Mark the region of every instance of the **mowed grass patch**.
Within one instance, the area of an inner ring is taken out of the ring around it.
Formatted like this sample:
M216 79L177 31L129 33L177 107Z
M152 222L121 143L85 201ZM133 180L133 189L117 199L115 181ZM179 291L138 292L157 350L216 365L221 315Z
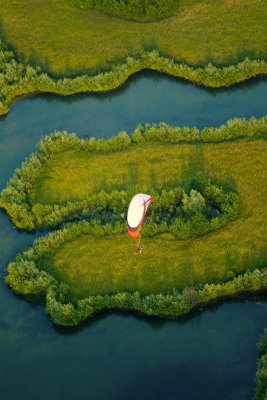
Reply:
M88 235L83 235L72 241L66 243L41 260L40 265L62 281L67 282L74 297L83 297L93 294L113 293L119 291L139 291L143 294L149 293L170 292L173 288L196 287L199 283L222 282L239 273L263 267L267 262L266 240L267 234L267 214L266 205L267 187L265 183L267 178L267 142L263 140L227 142L216 144L164 146L158 145L163 157L167 150L172 148L174 158L169 160L170 167L166 174L178 172L181 179L186 175L196 172L200 165L204 165L206 171L218 180L232 182L240 197L240 213L239 218L217 231L199 238L185 241L178 241L171 235L160 235L143 239L144 251L139 255L134 255L135 243L126 235L112 236L95 240ZM145 149L151 149L151 157L156 153L153 145ZM137 146L131 150L139 154L141 149ZM162 173L161 165L154 160L154 168L157 164ZM117 164L113 159L110 169ZM117 153L117 161L121 159ZM180 169L176 168L180 162ZM123 182L127 186L127 179ZM176 159L180 161L175 164Z
M242 60L247 56L253 59L266 57L266 44L267 30L266 26L267 12L266 0L235 1L231 0L207 0L199 2L198 0L180 0L178 10L171 18L161 21L147 24L132 22L117 18L108 16L93 10L84 10L70 6L69 2L65 0L33 0L11 1L0 0L2 35L9 44L13 46L26 62L40 64L44 69L59 74L75 74L88 71L95 73L98 69L107 68L130 55L138 55L143 50L157 49L162 54L194 66L207 64L211 62L217 65L233 64Z

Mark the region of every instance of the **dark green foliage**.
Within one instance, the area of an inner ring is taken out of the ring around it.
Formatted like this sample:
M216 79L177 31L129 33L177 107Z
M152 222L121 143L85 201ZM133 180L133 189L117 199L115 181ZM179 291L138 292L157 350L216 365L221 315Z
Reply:
M233 278L221 284L206 284L197 288L187 287L182 291L174 290L168 294L154 294L141 296L139 292L131 293L127 292L104 295L91 296L78 300L71 297L68 287L65 283L58 282L47 273L42 270L41 265L42 258L47 255L67 241L73 240L83 233L96 237L121 233L125 226L118 225L113 228L109 226L100 226L83 222L67 225L63 228L35 241L34 245L18 255L14 261L9 264L6 280L15 292L29 295L46 296L46 310L56 324L67 326L76 325L100 311L115 309L126 310L133 310L147 315L162 316L172 318L186 314L196 307L218 299L243 293L265 291L267 287L267 269L255 270ZM256 399L263 399L262 396Z
M33 261L29 261L21 260L17 259L16 263L10 263L9 268L9 276L7 281L11 287L16 293L26 295L34 295L38 297L45 293L50 284L55 280L44 271L41 271L38 269Z
M226 192L218 186L212 183L208 178L201 174L194 178L190 186L191 190L187 193L181 188L177 188L173 189L168 192L163 190L161 194L154 192L155 202L147 215L142 230L143 234L150 236L159 233L172 232L177 239L188 239L194 237L200 236L224 226L228 221L236 218L238 214L238 196L233 192ZM198 186L200 191L196 190ZM201 185L197 182L201 181Z
M254 398L254 400L266 400L267 396L267 329L266 327L260 339L258 345L260 356L258 363L258 367L256 377L256 390Z
M0 115L8 112L10 104L15 98L19 96L41 92L63 95L67 95L84 92L105 92L119 87L127 80L129 76L143 69L151 69L166 73L178 78L182 78L209 87L226 87L245 80L257 75L267 73L267 62L259 60L250 60L246 58L244 61L236 65L227 67L216 67L210 64L203 68L193 68L181 63L175 63L174 60L160 56L157 51L143 52L139 58L128 57L124 63L113 67L110 71L97 74L93 76L87 75L83 75L73 78L55 79L43 72L40 68L22 64L16 60L14 53L6 50L0 40ZM186 136L184 131L182 136ZM206 134L209 135L209 129Z
M69 0L71 4L77 6L81 8L94 9L99 10L108 14L114 15L123 18L131 20L140 21L154 21L163 19L170 16L177 8L179 4L179 0Z

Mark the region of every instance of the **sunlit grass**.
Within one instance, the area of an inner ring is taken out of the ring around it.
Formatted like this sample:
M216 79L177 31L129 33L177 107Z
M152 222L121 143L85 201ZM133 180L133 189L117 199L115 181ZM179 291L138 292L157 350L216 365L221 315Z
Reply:
M233 0L207 0L203 1L189 0L180 0L180 6L174 16L166 20L149 24L130 22L114 17L110 17L93 10L83 10L70 6L67 0L18 0L0 0L0 17L2 21L2 35L9 44L13 46L27 61L40 64L45 68L56 73L75 73L89 70L94 72L103 67L108 67L113 63L123 59L129 55L137 55L144 49L157 49L163 54L193 65L205 64L211 62L218 64L233 64L247 57L254 58L266 57L267 17L267 5L265 0L249 0L245 1Z
M127 187L132 178L128 174L127 163L136 160L140 171L135 177L137 184L140 178L140 190L145 189L149 190L150 185L162 186L174 179L182 181L187 179L199 170L204 169L214 178L229 183L235 187L240 196L240 215L238 219L228 224L220 230L196 239L184 241L177 241L170 235L163 235L150 238L143 238L144 251L139 255L134 255L135 243L126 235L95 239L84 235L75 240L64 244L47 258L41 260L43 267L48 269L60 279L68 283L73 295L81 297L91 294L100 294L121 291L139 291L143 293L167 292L176 287L195 286L200 283L223 281L229 277L229 270L235 274L266 265L267 259L266 243L267 231L267 211L266 207L267 189L267 142L263 140L243 141L196 145L164 145L134 146L130 149L121 153L94 155L78 152L67 152L52 160L53 166L50 180L44 184L51 188L45 200L68 200L69 189L71 198L82 199L85 194L92 193L102 187L95 177L102 176L102 181L111 188L118 183L122 188ZM43 177L36 188L40 189L45 182ZM42 198L46 190L43 188L38 195ZM148 171L153 165L153 179ZM144 160L144 164L138 165L139 157ZM143 182L141 171L147 174ZM52 167L48 161L47 172ZM122 175L117 176L120 170Z

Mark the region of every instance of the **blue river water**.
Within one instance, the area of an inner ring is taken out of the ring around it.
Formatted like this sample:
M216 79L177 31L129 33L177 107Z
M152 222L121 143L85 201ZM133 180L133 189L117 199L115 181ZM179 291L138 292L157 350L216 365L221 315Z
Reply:
M247 400L252 398L257 359L256 341L267 324L267 303L264 299L239 302L226 302L206 309L185 319L167 320L141 318L133 315L112 313L101 316L75 329L64 329L55 327L46 316L42 305L34 305L14 295L3 282L7 263L26 246L31 244L38 233L31 234L16 231L4 213L0 212L0 398L5 400L22 399L63 399L118 400L122 399L185 400L205 399L230 400ZM7 116L0 118L0 191L4 187L8 179L27 155L34 150L41 137L56 130L75 132L80 136L109 137L124 129L129 133L140 123L165 121L172 125L186 126L218 126L233 117L266 116L267 80L257 80L225 90L207 90L154 73L141 73L134 77L122 88L111 93L95 95L79 95L64 98L50 95L45 95L22 99L16 102Z

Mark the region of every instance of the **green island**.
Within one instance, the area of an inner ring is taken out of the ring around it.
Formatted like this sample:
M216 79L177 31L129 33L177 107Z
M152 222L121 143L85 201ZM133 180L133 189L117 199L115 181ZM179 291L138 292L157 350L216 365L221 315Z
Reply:
M7 283L19 294L45 296L47 310L54 322L64 325L74 325L100 310L110 308L134 309L150 315L177 316L186 313L196 306L218 298L242 293L262 291L266 289L266 210L264 206L266 197L266 186L262 184L267 178L266 163L266 117L259 119L242 120L236 119L219 128L205 128L200 132L194 128L172 128L165 124L158 126L137 127L131 137L124 132L108 140L78 139L75 134L57 133L40 141L37 154L32 156L18 169L1 196L0 204L12 218L17 227L27 229L54 227L66 219L88 218L87 222L77 222L38 240L31 250L27 250L8 266ZM134 243L126 236L125 213L131 190L127 191L130 186L136 191L155 191L159 200L158 215L163 215L162 220L152 213L144 230L143 243L146 250L137 258L134 252ZM215 197L221 213L208 221L202 206L214 203ZM178 209L178 203L183 205L185 220L181 218L181 211L177 211L171 225L164 216L172 217L171 208ZM224 211L217 199L224 203ZM102 214L110 216L101 220Z
M155 70L202 85L213 88L227 87L259 75L266 75L267 67L264 50L267 34L266 24L267 12L263 0L252 0L244 4L234 1L206 1L180 0L178 8L171 19L145 24L111 17L95 10L84 10L73 6L66 0L48 1L32 0L20 5L14 0L2 6L0 0L2 36L8 47L4 43L0 44L0 115L8 112L11 103L18 97L42 92L64 95L85 92L105 92L119 87L133 74L145 69ZM57 26L51 39L50 25ZM218 23L224 31L224 36L217 31ZM69 26L75 26L79 20L79 28L68 30ZM16 23L16 31L12 28ZM61 19L56 17L60 13ZM250 26L249 33L246 26Z

